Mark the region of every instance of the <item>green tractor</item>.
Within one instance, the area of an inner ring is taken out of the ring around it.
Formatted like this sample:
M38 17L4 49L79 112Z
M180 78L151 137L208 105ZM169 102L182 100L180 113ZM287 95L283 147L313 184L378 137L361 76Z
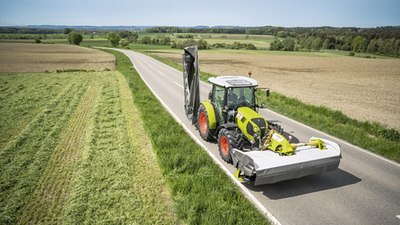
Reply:
M340 148L336 143L320 138L311 138L308 143L290 143L280 126L273 123L269 123L258 113L258 109L265 106L259 104L256 93L263 89L258 89L257 81L249 77L237 76L223 76L210 78L208 81L213 85L206 100L200 103L199 78L197 47L186 47L183 55L185 110L187 116L198 129L202 139L208 141L217 141L220 155L225 162L232 163L237 169L235 176L241 180L254 181L256 185L276 182L300 177L321 172L331 171L337 169L340 161ZM269 89L264 89L267 97L269 96Z

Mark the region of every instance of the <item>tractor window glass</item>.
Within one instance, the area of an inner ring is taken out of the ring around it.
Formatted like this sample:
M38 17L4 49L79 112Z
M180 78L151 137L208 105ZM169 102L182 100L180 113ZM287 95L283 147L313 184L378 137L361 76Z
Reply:
M228 107L231 108L235 108L241 106L245 106L252 107L255 105L254 100L254 87L243 87L239 88L230 88L228 91Z
M214 88L212 101L215 103L217 103L220 107L224 105L224 99L225 91L224 87L216 86L215 84Z

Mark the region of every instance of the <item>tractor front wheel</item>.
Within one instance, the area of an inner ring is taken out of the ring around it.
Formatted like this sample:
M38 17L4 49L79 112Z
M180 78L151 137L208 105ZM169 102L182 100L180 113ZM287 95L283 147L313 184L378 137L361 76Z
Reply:
M232 159L231 152L233 148L237 148L237 138L234 132L230 130L224 128L219 132L218 139L218 145L220 154L223 160L228 163L232 163Z

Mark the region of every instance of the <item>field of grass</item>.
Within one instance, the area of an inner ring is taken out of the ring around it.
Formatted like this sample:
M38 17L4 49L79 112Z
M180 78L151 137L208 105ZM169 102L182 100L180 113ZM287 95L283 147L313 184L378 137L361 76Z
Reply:
M138 110L133 103L131 92L123 75L118 72L69 72L67 73L48 73L0 74L0 224L161 224L176 224L181 222L175 217L174 206L152 150L151 144L145 133Z
M273 92L268 99L262 99L266 104L268 108L303 123L366 149L386 157L395 161L400 162L400 135L398 131L376 122L363 122L349 117L339 111L330 109L326 107L316 106L305 103L295 98L288 97L279 93ZM178 70L182 70L182 66L176 61L154 54L149 54L150 56ZM200 71L201 79L205 82L210 77L217 75Z
M131 89L134 101L137 106L143 120L144 126L152 141L153 147L156 153L163 174L170 189L172 197L176 204L176 211L178 218L189 224L268 224L266 220L255 208L241 193L238 188L228 177L212 160L205 151L190 138L179 124L174 120L157 100L141 79L137 72L133 69L130 60L123 53L113 52L117 57L117 69L123 73L128 81Z

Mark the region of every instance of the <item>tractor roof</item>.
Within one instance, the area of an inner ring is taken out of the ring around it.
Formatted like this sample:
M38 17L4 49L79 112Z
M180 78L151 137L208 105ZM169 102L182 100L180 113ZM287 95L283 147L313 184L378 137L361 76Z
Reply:
M212 77L208 79L208 81L219 86L222 86L226 88L233 87L247 87L258 86L257 81L251 78L246 77L242 76L221 76L217 77Z

